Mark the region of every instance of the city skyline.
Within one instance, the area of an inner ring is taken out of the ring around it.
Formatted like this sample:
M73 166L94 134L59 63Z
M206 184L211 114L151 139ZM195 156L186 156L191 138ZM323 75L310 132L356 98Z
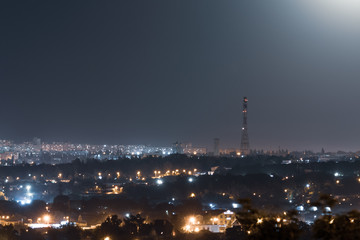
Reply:
M106 142L100 143L78 142L55 140L48 141L37 137L33 138L22 141L16 141L12 139L8 139L0 138L0 147L2 143L3 144L8 145L8 144L15 145L28 145L26 144L43 146L46 145L63 145L72 146L75 148L80 146L84 147L89 146L95 146L98 148L106 147L105 148L118 146L119 147L137 147L162 148L169 148L176 149L176 145L181 145L185 148L192 148L201 149L201 151L207 154L211 154L215 153L219 151L224 154L226 152L234 152L241 153L241 144L238 146L221 146L221 139L217 138L212 139L213 141L212 145L209 146L201 145L189 141L185 142L177 141L170 143L162 145L157 145L149 143L108 143ZM275 146L268 148L249 148L248 154L252 152L258 154L262 151L267 154L272 153L282 152L283 151L291 153L292 152L306 152L321 153L324 151L327 153L345 152L354 153L360 152L360 150L332 149L327 149L323 147L319 149L291 149L285 148L281 146ZM39 141L39 144L34 142ZM187 152L188 154L193 153L191 152ZM215 156L219 156L216 153ZM165 155L169 155L169 153Z

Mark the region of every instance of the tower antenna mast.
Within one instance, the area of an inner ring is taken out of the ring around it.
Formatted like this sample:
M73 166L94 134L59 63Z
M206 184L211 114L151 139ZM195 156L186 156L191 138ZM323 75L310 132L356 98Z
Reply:
M243 112L242 110L243 116L242 130L241 141L241 145L240 149L241 151L241 155L248 155L249 153L249 141L248 134L247 117L247 105L248 101L247 97L244 97L243 100Z

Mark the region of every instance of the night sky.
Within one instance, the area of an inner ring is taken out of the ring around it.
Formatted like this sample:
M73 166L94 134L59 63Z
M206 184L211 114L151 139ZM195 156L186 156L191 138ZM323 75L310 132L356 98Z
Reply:
M306 0L302 1L274 0L265 1L255 0L218 1L206 0L143 1L2 1L0 8L0 102L1 106L0 139L29 140L36 136L46 141L66 141L102 144L146 144L170 146L174 141L189 142L201 146L212 147L214 137L220 138L221 147L240 147L241 101L244 96L249 98L248 111L249 136L251 148L304 150L308 149L319 151L323 147L327 150L360 150L360 3L354 0Z

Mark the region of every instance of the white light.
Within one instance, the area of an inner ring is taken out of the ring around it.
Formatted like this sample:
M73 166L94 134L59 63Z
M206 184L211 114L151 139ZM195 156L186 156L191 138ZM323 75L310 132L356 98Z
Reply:
M27 191L30 191L31 187L30 185L27 185L26 188Z
M298 206L296 209L299 211L304 211L304 207L302 206Z
M43 219L45 222L49 222L50 220L50 216L49 215L45 215L44 217L43 215Z
M232 207L235 208L239 208L240 206L240 205L236 203L232 203Z
M127 213L124 215L128 218L131 216L129 215L131 214Z
M189 182L193 182L193 178L189 178L188 180Z
M189 221L191 224L195 224L196 220L196 218L195 217L191 217L190 216Z
M163 184L163 180L161 179L159 179L155 182L159 185Z
M317 211L319 209L315 206L313 206L309 208L311 209L309 210L313 211Z

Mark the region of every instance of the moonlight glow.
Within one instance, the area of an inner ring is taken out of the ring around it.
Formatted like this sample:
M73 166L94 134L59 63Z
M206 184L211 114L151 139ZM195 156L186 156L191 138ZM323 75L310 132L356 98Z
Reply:
M310 0L305 1L301 1L300 4L306 6L308 12L314 14L315 19L321 20L333 26L346 27L352 28L359 25L360 17L360 1L356 0L315 0L317 1Z

